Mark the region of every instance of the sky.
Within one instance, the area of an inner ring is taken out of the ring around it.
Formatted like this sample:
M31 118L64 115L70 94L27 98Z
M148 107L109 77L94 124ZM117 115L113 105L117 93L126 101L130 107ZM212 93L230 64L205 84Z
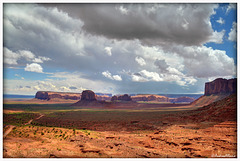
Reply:
M98 93L129 94L202 94L204 90L205 83L218 78L224 78L228 79L236 77L237 56L237 11L236 4L186 3L180 4L176 3L164 4L159 3L131 4L65 4L58 3L46 4L24 4L4 3L3 8L3 88L4 94L14 94L33 95L38 91L79 92L88 89Z

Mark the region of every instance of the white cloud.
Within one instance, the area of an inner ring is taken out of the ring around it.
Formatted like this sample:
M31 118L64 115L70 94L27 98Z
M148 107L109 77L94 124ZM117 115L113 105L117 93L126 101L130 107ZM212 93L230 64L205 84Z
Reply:
M150 72L146 70L143 70L139 72L140 74L141 75L149 81L158 81L156 82L160 81L163 81L163 77L162 79L159 74L155 72Z
M35 57L35 56L31 51L23 50L19 50L18 52L20 56L27 60L28 61L30 61L34 59Z
M31 63L33 64L27 64L25 68L23 69L26 71L35 72L39 73L43 73L43 68L41 67L42 66L36 63Z
M36 57L35 54L34 55L31 51L25 50L19 50L15 52L12 51L5 47L4 48L4 63L11 65L18 65L18 64L17 60L18 61L21 59L29 61L27 62L43 63L45 61L47 61L52 60L50 58L41 56Z
M223 38L225 33L225 30L223 30L220 32L214 31L211 36L210 38L209 36L209 42L213 42L219 44L221 44L223 42Z
M49 77L49 78L42 80L26 80L28 79L22 80L21 79L15 80L7 80L4 84L4 91L11 94L11 93L20 94L36 94L36 92L40 90L43 91L47 91L66 92L74 92L81 93L82 91L87 89L92 90L95 92L99 92L106 93L108 92L113 93L117 88L115 85L110 82L106 82L98 80L93 80L85 78L83 74L78 72L58 72L47 76Z
M225 22L222 17L219 17L219 19L215 21L222 25L225 23Z
M231 30L229 34L228 40L233 41L237 41L237 23L235 22L233 22Z
M11 65L17 65L18 63L17 62L20 57L20 55L14 52L13 52L7 48L5 46L3 49L4 59L4 63Z
M90 7L86 4L81 9L81 13L84 9L87 13L99 13L97 21L90 21L93 14L87 14L85 18L77 19L80 11L74 11L77 15L69 11L54 7L48 7L35 4L27 5L8 4L4 6L4 38L4 63L13 66L27 65L25 69L32 70L31 63L39 64L44 63L44 69L48 68L52 71L60 68L66 71L76 71L88 73L88 76L75 77L78 73L73 73L61 72L47 75L52 78L43 82L49 82L56 87L47 86L53 90L63 91L71 91L83 89L103 90L109 92L113 91L130 90L134 88L138 91L139 83L151 85L156 83L160 85L170 82L172 83L165 88L171 88L174 84L177 90L184 86L196 85L201 80L211 77L226 77L236 74L233 58L228 57L225 51L215 50L209 47L205 47L204 43L211 42L222 43L225 31L218 32L213 30L210 18L214 11L217 5L195 4L163 4L129 5L124 3L122 10L127 9L127 16L120 11L116 11L113 4ZM118 71L125 71L129 71L130 74L125 74L122 82L122 77ZM144 87L142 88L151 91L156 91L158 87L152 85L149 89ZM45 89L43 83L42 86L35 84L35 89ZM41 65L37 67L36 71L44 73ZM97 84L106 87L110 87L107 89L98 87ZM115 22L117 16L118 18L116 24L106 22ZM112 13L107 18L105 13ZM100 12L109 10L114 12ZM46 61L52 60L51 64ZM105 70L110 69L111 73ZM23 84L21 90L25 87Z
M115 8L121 12L121 14L126 15L127 15L129 11L126 7L125 9L122 5L119 7L117 7Z
M104 49L107 54L107 55L112 56L112 52L111 51L112 47L105 47Z
M34 58L32 61L36 63L44 63L42 62L47 61L51 60L51 59L47 57L39 56L38 58Z
M103 74L102 75L106 77L107 78L112 79L110 80L122 81L122 80L121 76L117 75L112 75L109 71L105 71L101 73Z
M121 81L122 81L122 80L121 76L117 75L114 75L112 76L114 80Z
M145 60L141 57L136 57L135 60L140 66L142 66L146 65L146 64Z
M226 51L219 50L215 50L209 47L209 48L204 46L200 47L192 46L194 47L186 47L182 48L180 47L178 48L179 56L185 57L184 58L184 62L185 68L188 72L187 74L194 77L201 78L215 77L216 76L221 77L228 76L232 76L236 74L236 67L235 67L233 58L230 58L226 53Z

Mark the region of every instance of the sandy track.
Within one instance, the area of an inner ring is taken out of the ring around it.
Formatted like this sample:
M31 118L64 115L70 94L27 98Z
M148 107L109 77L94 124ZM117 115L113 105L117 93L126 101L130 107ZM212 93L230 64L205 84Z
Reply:
M32 119L30 120L26 123L24 125L32 124L30 123L34 120ZM35 119L37 120L44 116L43 114L39 114L41 115L37 118Z
M5 132L3 136L4 139L12 130L15 126L11 125L8 125L9 127Z
M10 133L15 126L11 125L8 125L9 128L4 132L3 137L4 138ZM26 123L24 125L32 124L30 123L34 120L32 119L30 120ZM37 120L44 116L43 114L39 114L41 115L37 118L35 119Z

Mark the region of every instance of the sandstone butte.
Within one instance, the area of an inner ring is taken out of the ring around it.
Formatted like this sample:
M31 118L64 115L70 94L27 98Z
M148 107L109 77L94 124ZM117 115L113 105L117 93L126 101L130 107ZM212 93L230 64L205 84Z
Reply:
M237 93L237 78L229 79L218 78L214 80L215 81L205 83L205 91L204 95L199 98L193 102L192 101L192 105L199 106L204 106L220 100L223 99L228 96L234 93Z
M216 79L214 81L205 83L205 93L204 95L206 96L214 94L229 94L236 93L237 89L237 78L231 79L227 79L220 78Z

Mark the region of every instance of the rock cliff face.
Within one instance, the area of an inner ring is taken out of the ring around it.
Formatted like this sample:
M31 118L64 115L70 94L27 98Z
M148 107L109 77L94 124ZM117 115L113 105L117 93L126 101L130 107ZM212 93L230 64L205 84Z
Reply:
M83 90L81 97L81 101L96 101L97 100L96 97L95 93L93 91L89 90L85 90L84 92Z
M43 91L38 91L35 96L35 98L45 100L50 100L56 98L60 99L64 99L79 100L81 98L81 94L79 93L73 93L59 92Z
M227 94L236 93L237 89L237 80L236 78L227 80L228 79L219 78L217 79L213 80L215 81L205 83L205 93L204 95L206 96L214 94Z

